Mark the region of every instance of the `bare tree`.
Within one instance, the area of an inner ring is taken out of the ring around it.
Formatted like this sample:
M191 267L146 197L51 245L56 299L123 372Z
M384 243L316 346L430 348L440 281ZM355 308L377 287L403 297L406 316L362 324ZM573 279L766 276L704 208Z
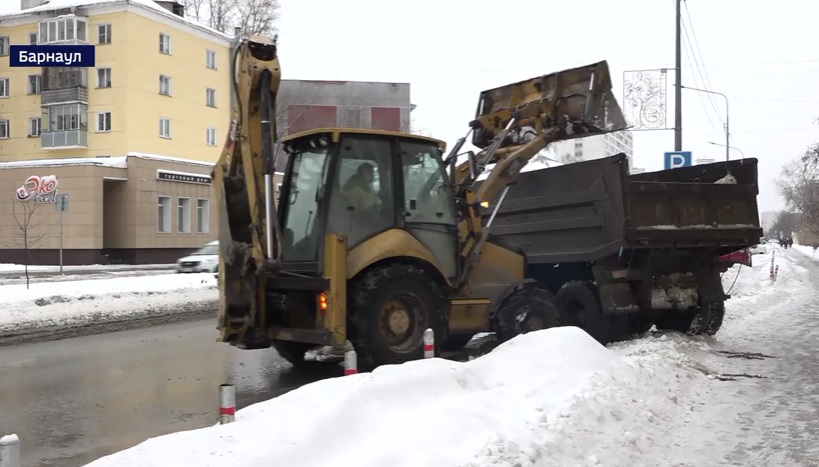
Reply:
M23 249L25 257L23 262L26 281L26 287L28 290L30 284L29 267L32 260L31 249L38 248L42 246L51 236L45 226L40 223L36 215L43 203L37 203L32 200L21 201L15 198L11 202L12 229L14 233L15 240L13 241L14 247Z
M777 181L778 189L781 195L785 200L788 207L799 213L805 228L815 233L819 233L819 165L810 161L811 155L807 154L802 160L794 160L783 166L780 177Z
M247 34L252 35L272 36L276 31L276 24L279 18L280 5L278 0L182 0L186 12L186 16L223 33L232 33L233 28L237 27Z

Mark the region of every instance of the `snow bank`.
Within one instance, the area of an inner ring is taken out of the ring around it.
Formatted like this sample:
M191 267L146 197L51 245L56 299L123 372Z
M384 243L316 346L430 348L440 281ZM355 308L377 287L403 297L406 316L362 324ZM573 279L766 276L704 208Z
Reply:
M64 282L31 283L29 290L24 284L0 285L0 331L11 326L19 326L26 323L57 322L94 316L100 314L127 315L144 311L145 308L217 299L215 288L216 280L212 274L167 274L98 280L87 280Z
M664 359L651 349L669 344L656 339L619 354L602 346L577 327L565 327L529 333L507 342L486 356L464 363L433 359L381 367L373 372L325 380L302 387L277 398L239 410L235 423L160 436L91 463L90 467L159 465L213 467L312 466L405 467L512 465L597 465L601 462L635 466L643 453L669 441L665 428L681 409L686 379L704 376L674 359Z

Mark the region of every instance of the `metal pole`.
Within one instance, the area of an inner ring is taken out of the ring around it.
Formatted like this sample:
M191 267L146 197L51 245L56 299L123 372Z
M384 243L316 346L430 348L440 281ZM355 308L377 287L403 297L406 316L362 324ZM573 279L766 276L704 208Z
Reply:
M675 128L675 151L682 151L682 112L681 103L682 91L681 79L682 75L681 70L682 63L681 56L681 0L676 0L676 30L675 65Z
M59 249L59 256L60 274L63 275L63 256L64 222L64 210L61 209L59 214L60 226Z
M227 424L235 421L235 387L231 384L222 384L220 387L219 398L220 396L220 406L219 410L220 414L220 424Z
M729 115L729 102L727 97L723 94L726 104L726 122L725 126L726 140L726 162L730 161L729 160L730 148L730 138Z

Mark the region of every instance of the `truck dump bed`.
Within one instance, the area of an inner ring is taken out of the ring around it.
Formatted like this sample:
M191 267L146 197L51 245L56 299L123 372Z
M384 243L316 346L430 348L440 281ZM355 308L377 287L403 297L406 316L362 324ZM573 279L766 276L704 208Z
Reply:
M721 254L756 244L762 233L759 223L756 197L758 193L757 159L715 163L642 174L629 175L627 157L620 155L520 174L516 183L512 185L491 229L491 234L520 247L525 251L530 264L540 264L595 261L624 249L647 248L700 248L717 249ZM736 179L736 184L714 183L727 175L726 167Z

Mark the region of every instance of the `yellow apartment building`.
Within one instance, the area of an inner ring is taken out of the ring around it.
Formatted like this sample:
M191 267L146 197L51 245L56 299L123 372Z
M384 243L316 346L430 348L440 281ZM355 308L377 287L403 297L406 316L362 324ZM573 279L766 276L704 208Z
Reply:
M183 17L182 5L174 1L117 0L22 0L20 11L0 16L0 192L0 263L56 264L59 257L59 217L55 206L56 194L69 195L68 211L63 214L64 264L90 264L111 262L150 263L169 262L215 238L216 215L211 215L213 190L209 173L220 153L229 123L230 89L229 61L231 38ZM10 68L9 46L17 44L94 44L96 59L95 68L66 67ZM19 226L20 216L30 211L30 233L26 236Z

